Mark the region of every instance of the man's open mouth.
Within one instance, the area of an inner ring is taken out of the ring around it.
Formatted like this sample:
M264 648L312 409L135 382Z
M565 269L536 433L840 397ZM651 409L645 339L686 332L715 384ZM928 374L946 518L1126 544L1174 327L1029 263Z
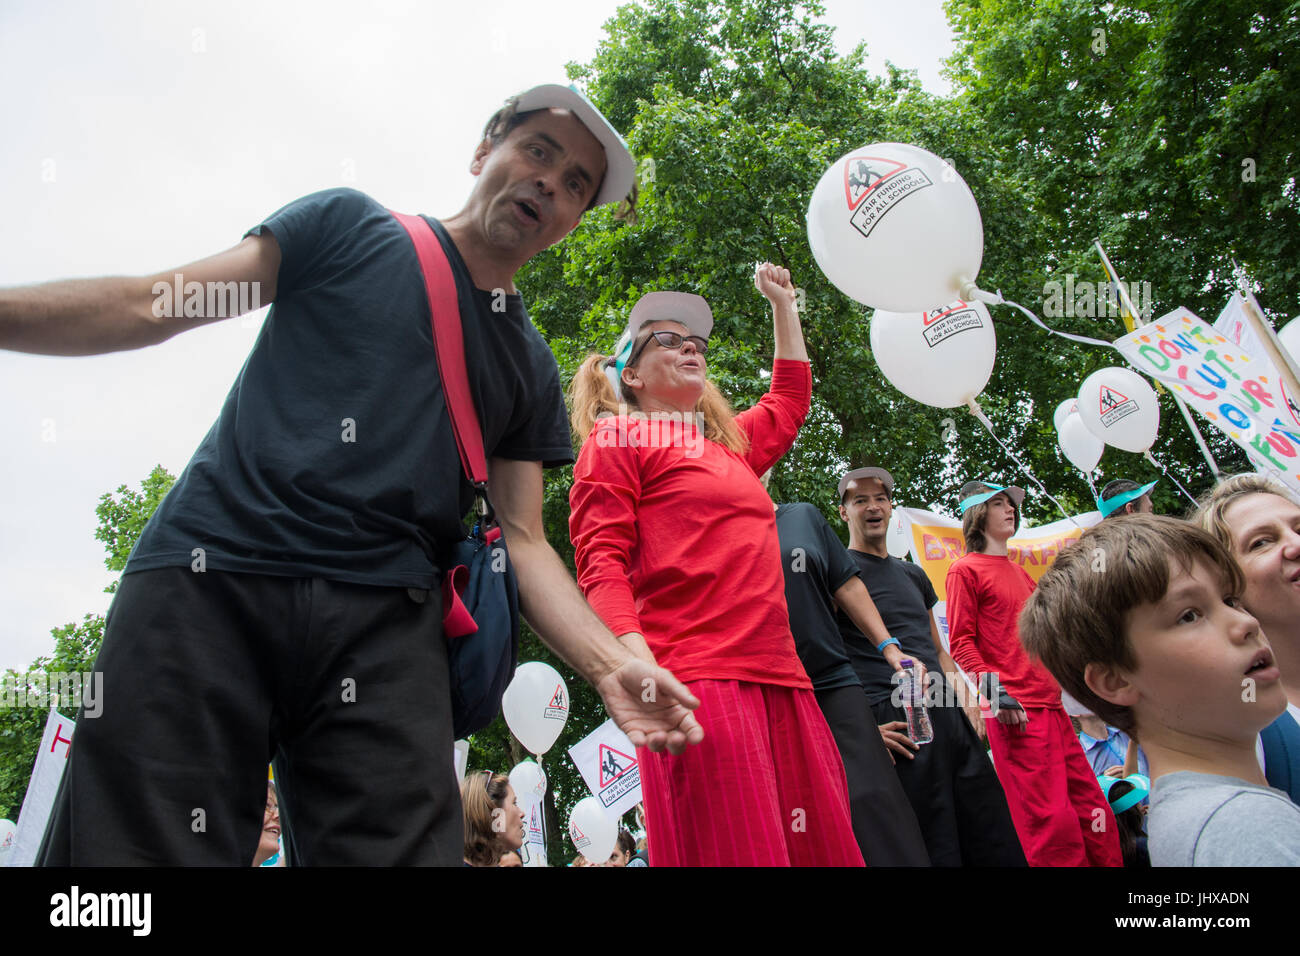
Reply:
M540 222L540 214L536 207L530 202L526 200L519 200L515 203L523 212L534 220Z

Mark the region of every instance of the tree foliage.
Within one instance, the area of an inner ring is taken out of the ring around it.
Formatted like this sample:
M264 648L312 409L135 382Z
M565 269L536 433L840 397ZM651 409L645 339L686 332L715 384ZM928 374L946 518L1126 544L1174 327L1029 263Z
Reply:
M86 614L80 623L69 623L51 630L55 648L52 655L39 658L23 673L8 669L3 678L7 692L20 705L0 707L0 817L16 821L30 778L50 707L58 702L49 699L47 691L57 685L59 674L90 673L102 642L105 618L97 614ZM94 536L106 546L105 566L120 573L145 524L175 480L161 465L155 467L137 492L122 484L115 492L102 495L96 509L99 522ZM104 590L114 594L118 583L116 579Z

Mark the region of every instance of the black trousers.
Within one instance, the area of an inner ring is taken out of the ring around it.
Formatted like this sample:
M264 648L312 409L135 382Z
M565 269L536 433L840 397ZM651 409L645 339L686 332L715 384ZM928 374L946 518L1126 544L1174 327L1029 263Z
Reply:
M815 692L816 698L839 749L847 777L852 827L867 866L929 866L930 862L921 829L891 764L890 756L881 738L862 686L856 685Z
M897 757L896 772L922 830L933 866L1026 866L1026 862L1003 791L992 764L960 706L936 706L929 709L935 740L920 747L912 760ZM881 724L906 719L903 710L885 699L872 705L876 721Z
M440 593L210 570L197 574L185 566L125 574L107 618L105 637L94 669L103 673L102 711L95 719L79 715L69 759L40 855L41 865L250 865L261 835L268 762L274 761L290 863L301 865L460 865L463 853L463 824L454 769L446 650L441 631Z

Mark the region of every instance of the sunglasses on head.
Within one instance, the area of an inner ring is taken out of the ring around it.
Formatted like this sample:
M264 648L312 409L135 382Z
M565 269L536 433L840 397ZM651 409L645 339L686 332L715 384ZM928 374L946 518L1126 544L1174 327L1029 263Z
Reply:
M694 345L698 353L703 354L707 352L708 345L707 340L699 336L691 335L683 335L673 331L664 330L652 332L650 336L644 341L627 362L629 366L634 365L635 361L653 339L662 347L669 349L680 349L687 341Z

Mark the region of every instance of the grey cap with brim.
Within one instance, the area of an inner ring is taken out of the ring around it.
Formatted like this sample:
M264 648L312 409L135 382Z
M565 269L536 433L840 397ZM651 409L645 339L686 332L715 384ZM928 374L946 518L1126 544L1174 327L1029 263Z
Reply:
M877 467L865 467L850 471L841 478L838 484L838 496L841 504L850 482L860 479L875 479L880 481L886 492L892 495L894 488L894 481L891 474L887 470Z
M596 205L624 200L631 191L635 178L635 163L623 139L605 117L576 87L548 84L534 87L516 96L518 113L550 108L566 109L572 112L603 146L606 157L606 171L595 199Z
M617 394L622 370L631 355L632 347L640 330L645 324L660 321L673 321L682 324L691 333L707 340L713 327L713 316L707 301L700 295L671 291L659 291L644 294L634 306L629 316L628 324L618 342L610 359L606 364L606 373Z

